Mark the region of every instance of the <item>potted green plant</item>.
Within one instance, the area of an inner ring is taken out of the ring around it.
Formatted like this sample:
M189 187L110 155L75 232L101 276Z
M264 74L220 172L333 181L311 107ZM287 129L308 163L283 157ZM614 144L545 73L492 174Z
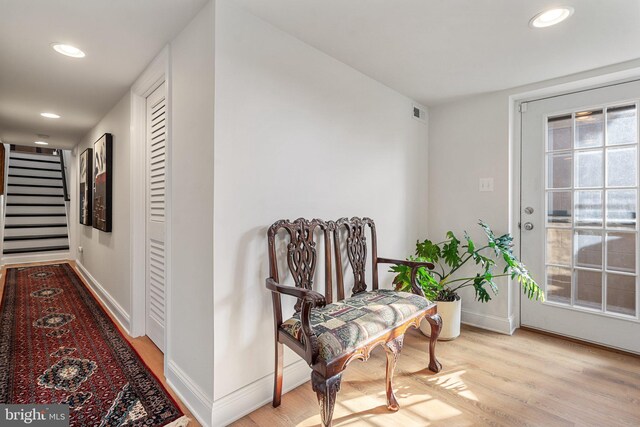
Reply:
M518 282L529 299L544 300L544 294L525 266L512 252L513 238L509 233L496 237L488 225L480 220L479 224L488 238L484 246L477 246L468 234L464 232L464 241L460 241L451 231L447 232L445 240L435 243L428 239L417 242L415 256L410 256L407 260L432 263L436 266L432 271L422 267L416 271L416 280L424 292L426 298L436 302L443 321L443 326L439 339L448 340L456 338L460 334L461 300L458 292L467 287L473 287L475 291L475 299L481 302L491 301L491 294L487 288L494 294L498 294L498 288L493 279L506 276ZM393 281L397 290L411 291L412 267L396 265L389 271L397 273ZM502 272L493 273L498 260L503 260L505 265ZM429 324L421 325L422 332L429 336Z

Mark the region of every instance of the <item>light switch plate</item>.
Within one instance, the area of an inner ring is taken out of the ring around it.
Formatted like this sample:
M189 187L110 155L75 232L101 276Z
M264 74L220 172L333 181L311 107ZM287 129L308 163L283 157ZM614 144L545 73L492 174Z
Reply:
M482 192L490 192L494 191L494 182L493 178L480 178L479 181L479 191Z

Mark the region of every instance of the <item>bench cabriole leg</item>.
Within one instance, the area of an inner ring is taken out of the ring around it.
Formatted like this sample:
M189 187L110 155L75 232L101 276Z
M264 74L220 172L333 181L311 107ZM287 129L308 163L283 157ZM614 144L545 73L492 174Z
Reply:
M342 373L341 373L329 378L325 378L316 371L312 371L311 378L312 388L316 393L320 407L322 423L324 427L331 427L334 408L337 394L340 389Z
M429 355L430 357L429 368L432 372L437 373L442 369L442 365L440 363L437 359L435 353L435 348L437 341L439 335L442 327L442 320L440 314L433 314L435 315L425 317L430 325L431 329L430 339L429 346Z
M399 409L399 405L397 401L394 393L392 384L394 372L398 358L403 346L404 334L384 344L387 356L386 375L386 386L387 408L392 411L396 411Z

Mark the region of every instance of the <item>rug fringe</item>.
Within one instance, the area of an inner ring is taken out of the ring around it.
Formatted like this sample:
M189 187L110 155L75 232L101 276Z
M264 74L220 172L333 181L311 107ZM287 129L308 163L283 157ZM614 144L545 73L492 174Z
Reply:
M190 420L186 415L184 415L178 419L164 426L167 427L185 427L189 424Z

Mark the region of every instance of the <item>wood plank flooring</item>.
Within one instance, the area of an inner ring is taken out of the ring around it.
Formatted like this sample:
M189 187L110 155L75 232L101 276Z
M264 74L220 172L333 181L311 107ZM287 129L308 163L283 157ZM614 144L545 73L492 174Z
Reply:
M94 295L105 311L127 339L132 345L150 369L160 380L163 385L169 392L185 415L189 417L190 421L187 427L200 427L201 425L170 387L167 383L164 374L164 355L147 336L132 338L121 328L118 322L100 300L87 283L73 261L59 261L62 262L69 262L90 292ZM6 278L6 268L17 266L19 265L7 265L0 268L0 300L1 300ZM50 261L41 263L19 264L22 267L27 266L53 264Z
M445 369L437 375L427 370L426 338L414 330L409 331L396 369L395 388L400 407L399 412L391 413L386 410L384 383L385 353L379 347L366 364L358 361L351 364L344 375L334 414L334 426L530 426L596 426L601 427L640 426L640 357L604 349L526 330L518 330L512 337L464 326L461 337L453 341L438 343L437 352ZM316 397L307 383L283 396L282 405L274 410L269 403L234 423L233 427L280 426L318 426L320 421Z
M414 330L408 332L396 371L395 388L401 410L393 414L386 410L384 386L385 355L379 347L367 363L356 361L350 365L344 376L335 411L334 426L403 426L596 426L601 427L640 426L640 357L616 352L526 330L518 330L512 337L464 326L461 337L453 341L438 343L437 351L444 368L440 374L434 374L427 370L426 338ZM234 423L234 427L277 426L319 426L320 420L316 397L307 383L284 395L282 405L275 410L268 404ZM165 383L163 372L163 354L147 337L129 338L130 342L179 403L180 407L191 419L190 427L201 426ZM0 298L4 287L4 267L0 272Z

